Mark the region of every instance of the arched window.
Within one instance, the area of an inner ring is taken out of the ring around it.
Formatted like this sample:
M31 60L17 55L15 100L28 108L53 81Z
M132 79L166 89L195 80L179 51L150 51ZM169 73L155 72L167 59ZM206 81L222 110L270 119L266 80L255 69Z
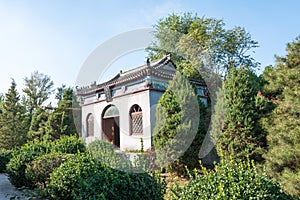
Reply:
M136 104L132 106L130 110L130 134L133 135L142 135L143 133L143 119L142 110L140 106Z
M87 137L92 136L94 136L94 118L92 114L90 114L92 113L88 114L86 121L86 129Z

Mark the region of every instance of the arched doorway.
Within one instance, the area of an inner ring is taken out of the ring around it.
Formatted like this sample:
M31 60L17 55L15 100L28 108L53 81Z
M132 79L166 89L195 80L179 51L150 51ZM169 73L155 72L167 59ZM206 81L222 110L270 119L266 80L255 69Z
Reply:
M117 107L113 105L108 105L104 110L102 116L102 138L107 141L113 143L116 147L120 147L120 136L119 117L119 111Z

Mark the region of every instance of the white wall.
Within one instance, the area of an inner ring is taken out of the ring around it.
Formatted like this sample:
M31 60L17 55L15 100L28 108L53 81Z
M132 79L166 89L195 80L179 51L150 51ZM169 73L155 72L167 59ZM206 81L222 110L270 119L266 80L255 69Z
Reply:
M144 146L145 150L151 147L151 131L150 110L149 90L145 90L145 91L113 98L113 101L108 103L104 101L88 105L84 105L82 108L82 135L88 144L96 138L102 139L102 125L101 118L103 110L109 105L113 104L119 109L120 129L120 150L131 150L135 149L139 150L141 147L140 138L143 138ZM129 111L132 105L137 104L141 107L143 114L143 136L130 136L129 115ZM94 117L94 137L86 137L86 118L90 112Z
M150 90L150 117L151 125L151 129L152 135L156 124L156 111L157 105L159 100L163 94L163 92L162 91Z

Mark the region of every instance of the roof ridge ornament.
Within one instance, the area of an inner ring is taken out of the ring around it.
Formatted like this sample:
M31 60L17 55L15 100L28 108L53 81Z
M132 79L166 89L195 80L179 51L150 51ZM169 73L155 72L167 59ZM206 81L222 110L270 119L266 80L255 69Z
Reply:
M170 60L171 58L171 54L166 54L165 57Z
M150 58L148 56L146 63L147 61L147 67L150 67Z

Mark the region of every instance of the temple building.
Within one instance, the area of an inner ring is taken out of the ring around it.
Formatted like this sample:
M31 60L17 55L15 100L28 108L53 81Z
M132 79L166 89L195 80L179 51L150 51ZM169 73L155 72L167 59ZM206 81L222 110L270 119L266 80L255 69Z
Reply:
M141 149L141 138L142 138L145 151L153 145L152 140L152 134L155 126L156 118L156 106L160 98L175 74L176 70L175 66L168 55L163 58L152 62L147 61L146 64L130 70L118 73L115 77L108 81L100 84L94 84L89 87L78 89L76 93L81 98L82 116L82 136L85 140L88 143L97 138L101 140L107 140L121 150L137 150ZM207 105L207 97L205 93L207 88L203 81L197 80L191 80L196 86L202 101Z

